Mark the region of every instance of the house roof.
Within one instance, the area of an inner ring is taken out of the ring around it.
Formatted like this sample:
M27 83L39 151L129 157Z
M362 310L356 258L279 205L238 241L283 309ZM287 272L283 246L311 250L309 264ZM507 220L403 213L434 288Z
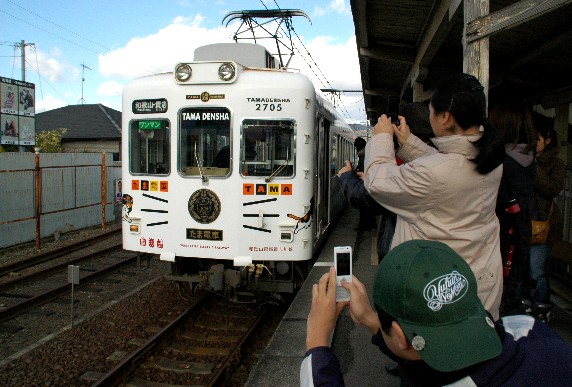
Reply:
M423 85L423 99L427 99L436 82L446 75L463 71L463 50L464 2L457 0L350 0L355 27L362 83L367 114L371 122L375 122L380 114L385 113L388 96L400 96L407 101L413 100L412 83L417 82ZM493 100L508 92L533 104L540 103L546 108L572 100L572 22L572 3L568 1L500 0L481 2L490 4L489 15L471 22L467 27L467 40L484 42L489 44L489 97Z
M107 107L101 104L82 104L78 105L72 105L36 114L36 132L40 132L65 128L68 130L63 137L63 141L70 140L87 140L120 139L121 135L121 112Z

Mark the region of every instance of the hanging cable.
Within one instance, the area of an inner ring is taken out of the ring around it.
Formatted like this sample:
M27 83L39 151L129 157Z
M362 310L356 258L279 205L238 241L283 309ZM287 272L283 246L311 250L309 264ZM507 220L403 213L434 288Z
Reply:
M294 45L294 49L300 54L301 59L305 62L309 69L314 75L317 80L322 86L322 88L329 88L334 89L323 72L306 47L294 28L290 25L289 28L294 34L304 49L306 54L310 59L312 63L309 63L306 59L303 52L299 48ZM351 116L345 105L344 101L342 100L341 95L337 95L339 102L338 108L341 113L346 117L344 118L351 120ZM336 105L336 96L333 92L332 97L332 102L335 107ZM281 9L276 0L273 1L278 9ZM268 8L264 2L260 0L261 3L267 10ZM283 33L287 34L287 33L280 25L280 29ZM319 74L315 71L312 62L319 73Z
M43 101L43 98L44 100L42 85L41 79L42 79L40 74L41 74L37 55L37 51L35 45L31 47L33 47L34 55L35 53L36 64L39 81L40 94ZM36 98L37 100L37 97Z
M111 49L107 47L106 47L99 43L83 36L56 23L30 10L23 7L15 2L11 0L5 0L7 1L26 11L47 22L63 30L72 34L93 44L103 48L107 51L111 51Z
M49 85L55 93L59 95L69 106L70 104L70 102L49 82L46 78L42 77L38 70L38 69L35 68L32 63L29 63L26 59L26 63L30 66L30 68L38 74L38 77Z

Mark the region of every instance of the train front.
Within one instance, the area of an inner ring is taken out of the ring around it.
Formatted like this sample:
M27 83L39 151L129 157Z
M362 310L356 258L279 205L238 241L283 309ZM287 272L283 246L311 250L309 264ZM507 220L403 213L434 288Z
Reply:
M313 196L316 157L314 126L316 122L315 91L310 81L302 75L273 68L273 58L259 45L234 43L201 47L195 53L195 61L177 64L174 72L136 79L126 86L123 97L123 243L125 249L160 254L161 260L171 262L171 272L216 291L245 288L274 292L292 292L303 281L314 247Z

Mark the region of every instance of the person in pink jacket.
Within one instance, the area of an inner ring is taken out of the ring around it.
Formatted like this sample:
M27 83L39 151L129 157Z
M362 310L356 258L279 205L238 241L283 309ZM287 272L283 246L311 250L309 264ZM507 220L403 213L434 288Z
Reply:
M411 239L435 240L446 243L465 259L475 274L478 286L478 296L494 318L498 319L503 286L499 233L499 222L495 213L496 199L502 175L502 163L505 155L502 141L498 133L488 122L486 115L486 99L482 86L476 78L467 74L448 76L438 84L430 100L430 121L435 136L432 140L437 149L431 147L412 134L404 117L400 116L400 126L393 125L387 116L382 115L373 129L373 136L366 147L365 170L365 186L371 196L383 206L397 215L396 229L391 248ZM395 163L394 134L400 145L397 155L406 163L399 166Z

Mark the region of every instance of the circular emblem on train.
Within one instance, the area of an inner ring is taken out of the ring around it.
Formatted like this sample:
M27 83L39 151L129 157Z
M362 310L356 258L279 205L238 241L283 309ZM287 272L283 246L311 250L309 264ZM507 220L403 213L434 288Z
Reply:
M210 98L210 94L209 93L205 91L206 92L201 93L200 97L201 101L206 102L208 102Z
M203 224L211 223L217 219L220 214L221 206L220 200L214 192L208 189L199 189L190 196L188 203L188 210L192 218L196 221Z

